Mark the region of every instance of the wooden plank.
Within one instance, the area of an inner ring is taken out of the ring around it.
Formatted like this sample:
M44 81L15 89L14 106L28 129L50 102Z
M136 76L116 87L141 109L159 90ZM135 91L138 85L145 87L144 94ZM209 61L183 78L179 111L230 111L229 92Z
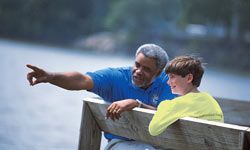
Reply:
M243 145L242 137L244 136L244 132L249 128L240 126L208 121L197 119L191 118L187 118L181 119L172 125L162 134L154 137L149 134L148 129L148 125L152 118L155 111L138 108L133 109L132 111L123 113L121 119L118 121L113 122L111 119L105 120L106 109L109 105L102 100L88 99L84 100L89 102L87 102L100 127L103 131L133 139L154 145L161 147L159 148L182 149L227 149L229 150L242 149Z
M245 138L244 142L244 146L243 150L249 150L250 148L250 128L248 128L248 129L245 133L244 139Z
M218 102L221 107L224 114L225 123L230 123L245 126L250 126L250 116L249 118L250 110L250 102L244 101L234 100L230 99L220 98L216 97L218 98L215 98Z
M101 130L98 125L95 119L92 114L90 109L87 103L83 102L82 114L82 118L81 123L79 141L78 150L100 150L101 138Z

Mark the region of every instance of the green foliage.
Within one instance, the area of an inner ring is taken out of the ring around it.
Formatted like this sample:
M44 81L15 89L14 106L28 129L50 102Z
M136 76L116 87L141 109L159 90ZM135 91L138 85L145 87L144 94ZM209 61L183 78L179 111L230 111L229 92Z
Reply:
M239 25L242 31L250 30L249 12L250 4L249 0L193 0L119 0L74 0L70 1L66 0L38 0L0 0L0 34L3 36L12 36L27 37L41 39L63 39L68 40L74 37L85 35L104 30L119 31L127 31L131 41L150 38L156 34L169 34L165 27L167 22L178 23L180 27L184 27L188 24L222 24L230 28L232 21L232 16L236 11L240 17Z
M230 24L231 10L232 7L230 1L226 0L219 0L221 1L215 0L190 0L188 1L182 0L181 4L182 6L182 19L186 21L185 23L205 24L212 23L216 23L221 22L226 24Z
M182 11L180 19L178 22L180 26L185 26L185 25L190 23L197 24L222 24L229 28L232 24L232 19L234 15L238 15L239 19L239 26L241 31L243 31L250 30L250 21L249 17L250 11L250 1L248 0L195 0L182 0L180 4L181 4Z
M250 28L250 16L249 18L250 12L250 1L248 0L241 0L241 3L239 4L240 6L240 8L239 8L241 20L240 21L240 27L244 32L244 30L248 30L249 32Z
M156 30L159 29L164 28L166 22L170 22L176 20L179 10L179 0L174 1L170 0L135 0L137 1L131 0L112 0L112 4L106 17L106 28L110 30L117 31L121 30L127 32L128 36L128 44L137 45L136 41L143 41L149 39L154 39L157 35ZM165 34L163 32L159 34Z
M111 7L106 17L106 23L107 27L112 28L119 29L124 28L135 29L141 29L142 25L145 28L152 26L157 23L164 21L170 20L175 18L175 13L174 13L177 9L175 11L177 0L176 2L169 0L135 0L137 1L131 0L116 0L112 2Z
M88 22L86 21L88 16L90 15L90 7L85 7L85 5L89 3L89 1L79 0L70 1L64 0L52 0L54 1L46 0L38 0L40 1L32 0L4 0L0 2L0 21L1 23L0 34L4 36L8 36L25 37L30 39L51 40L61 41L68 40L73 36L78 35L82 33L87 32L86 28L82 28L85 26L89 26Z
M134 49L142 43L151 42L162 44L166 43L171 46L173 52L180 48L195 49L194 52L204 54L204 56L215 55L207 58L215 58L210 62L216 62L233 66L229 63L236 62L238 57L245 63L240 63L243 68L249 68L248 58L243 54L249 54L249 43L244 42L244 34L250 31L250 0L70 0L0 0L0 36L5 37L11 37L37 41L41 41L53 43L73 43L76 39L107 30L114 33L121 33L126 36L126 40L123 46L129 49ZM222 25L225 30L231 32L227 32L227 37L220 39L208 37L201 37L197 39L187 38L184 32L185 27L190 24L198 24L215 26ZM220 57L223 52L233 52L236 54L228 57L224 60ZM239 36L233 41L229 34L236 30Z

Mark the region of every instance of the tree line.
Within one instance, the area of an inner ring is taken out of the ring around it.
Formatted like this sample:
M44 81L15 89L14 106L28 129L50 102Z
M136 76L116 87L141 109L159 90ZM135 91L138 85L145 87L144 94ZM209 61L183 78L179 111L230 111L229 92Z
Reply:
M3 37L46 42L50 43L65 44L70 44L79 38L84 38L96 33L106 31L114 33L126 33L126 39L125 43L128 53L138 45L149 41L164 44L165 43L169 45L170 53L178 55L174 49L180 49L183 47L204 55L208 61L215 62L224 66L228 65L237 67L239 65L242 70L250 68L249 61L245 56L249 56L250 24L249 16L250 14L250 0L182 0L135 0L74 0L70 1L66 0L41 0L37 1L33 0L0 0L0 36ZM224 37L216 38L210 36L185 38L184 31L189 24L197 24L212 28L216 32L215 27L221 27ZM233 54L227 57L221 56L225 53ZM238 64L232 64L232 60L239 62ZM213 57L210 56L214 53Z

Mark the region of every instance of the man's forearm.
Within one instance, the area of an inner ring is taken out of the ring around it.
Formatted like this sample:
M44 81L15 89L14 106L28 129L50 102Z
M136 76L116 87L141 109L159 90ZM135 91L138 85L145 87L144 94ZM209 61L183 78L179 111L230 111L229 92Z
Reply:
M80 73L76 72L69 72L65 73L51 73L51 80L48 82L52 84L68 90L84 90L89 89L91 88L91 84L87 76L84 75Z

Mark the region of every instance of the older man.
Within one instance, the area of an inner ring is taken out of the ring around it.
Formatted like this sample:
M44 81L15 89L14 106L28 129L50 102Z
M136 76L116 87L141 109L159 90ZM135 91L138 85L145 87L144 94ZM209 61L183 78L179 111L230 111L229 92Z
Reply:
M27 65L33 71L27 74L27 78L31 85L35 85L41 83L50 83L52 84L68 90L87 90L96 94L103 98L106 101L111 102L111 105L108 107L106 116L112 120L119 119L121 114L125 111L128 111L136 107L139 107L151 109L156 109L157 105L163 100L169 100L175 97L171 92L170 87L166 83L168 78L163 70L168 61L168 54L160 46L153 44L145 44L140 46L136 52L134 65L132 67L108 68L84 74L77 72L54 73L46 71L35 66ZM125 146L130 149L154 149L150 146L130 139L106 133L105 136L109 142L105 149L120 149Z

